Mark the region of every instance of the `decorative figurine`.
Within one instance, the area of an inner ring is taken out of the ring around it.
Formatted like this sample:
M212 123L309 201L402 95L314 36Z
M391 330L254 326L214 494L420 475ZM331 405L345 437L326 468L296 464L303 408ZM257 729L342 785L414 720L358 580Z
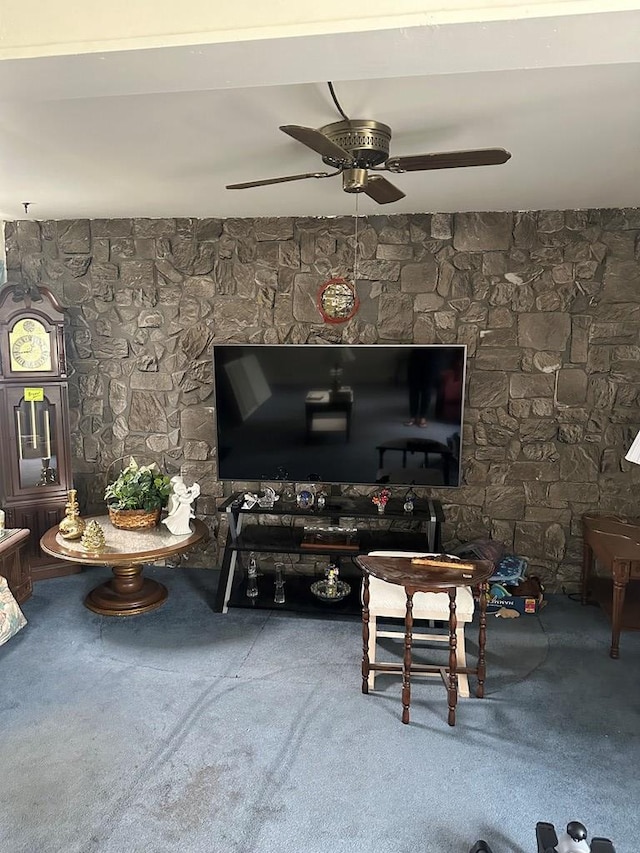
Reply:
M191 533L190 519L195 516L192 504L200 494L200 487L198 483L194 483L191 487L187 487L181 476L174 476L170 480L174 492L169 496L167 505L168 515L162 521L173 535L185 535Z
M329 594L335 594L338 582L339 568L334 564L329 564L326 570L327 586L327 590Z
M47 457L43 457L41 460L42 468L40 474L40 479L36 486L44 486L57 484L57 474L56 469L50 467L51 458Z
M58 530L62 538L69 540L75 540L80 538L84 532L86 526L84 521L80 516L79 505L77 499L77 490L73 489L68 491L68 501L65 507L65 517L59 524Z
M414 491L410 488L405 495L403 507L405 513L413 513L417 496Z
M331 563L325 568L325 579L314 582L310 588L312 593L321 600L327 602L337 602L342 600L350 593L351 589L349 584L339 579L339 566L335 564Z
M84 550L90 553L99 554L105 549L105 536L101 526L95 519L88 522L81 539L81 543Z
M275 503L279 498L275 491L272 487L265 487L263 496L258 499L258 504L260 508L269 509L273 508Z

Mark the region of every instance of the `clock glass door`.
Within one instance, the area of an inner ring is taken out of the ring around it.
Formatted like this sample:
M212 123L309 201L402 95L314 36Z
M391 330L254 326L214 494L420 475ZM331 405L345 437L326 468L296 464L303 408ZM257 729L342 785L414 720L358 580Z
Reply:
M58 462L55 407L47 398L43 389L24 389L25 393L13 406L18 455L19 487L24 490L37 486L47 486L58 485ZM28 393L42 391L41 395Z

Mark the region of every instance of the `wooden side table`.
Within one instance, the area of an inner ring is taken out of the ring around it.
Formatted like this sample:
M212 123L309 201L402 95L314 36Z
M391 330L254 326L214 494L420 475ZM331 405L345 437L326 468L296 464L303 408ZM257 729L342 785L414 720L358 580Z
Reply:
M584 515L582 519L583 537L583 560L581 582L581 598L584 605L587 601L589 580L595 559L611 575L613 584L611 603L612 637L610 651L610 658L619 659L619 643L623 617L623 611L627 586L630 580L640 579L640 524L638 519L627 519L621 516L609 515ZM607 610L607 602L603 603Z
M100 524L105 534L106 544L105 550L99 554L86 553L79 540L65 540L59 534L57 525L46 532L40 541L43 551L57 558L87 565L105 565L111 567L114 577L91 591L85 600L85 606L94 612L104 615L124 616L141 614L160 607L169 596L166 587L153 579L143 577L143 565L186 551L208 537L208 529L202 521L195 519L190 522L192 533L183 535L172 535L163 524L150 530L138 531L121 530L112 526L107 515L94 518Z
M457 675L462 672L475 675L477 679L477 698L483 698L486 673L485 647L486 643L486 618L487 582L494 570L494 564L489 561L474 561L474 569L438 568L414 564L409 557L390 557L360 556L355 560L363 570L363 606L362 613L363 635L362 692L368 694L368 677L371 669L402 675L402 722L406 724L410 722L410 678L412 673L439 673L447 691L448 699L448 725L455 726L457 699ZM404 587L406 595L404 654L402 665L371 663L368 655L369 632L369 574L391 584L398 584ZM448 667L412 664L413 597L416 592L446 593L449 597L449 658ZM480 587L479 649L476 667L458 667L456 648L456 589L463 586Z
M7 529L0 538L0 575L6 578L12 594L19 604L32 596L32 581L29 562L26 553L30 530L23 528L15 529Z

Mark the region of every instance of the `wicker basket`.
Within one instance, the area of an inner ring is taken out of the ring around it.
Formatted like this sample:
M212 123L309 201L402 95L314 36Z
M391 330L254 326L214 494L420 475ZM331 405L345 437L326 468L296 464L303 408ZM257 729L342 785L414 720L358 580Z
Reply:
M108 510L110 522L115 528L126 530L143 530L155 527L159 522L161 513L160 509L152 510L120 510L109 507Z

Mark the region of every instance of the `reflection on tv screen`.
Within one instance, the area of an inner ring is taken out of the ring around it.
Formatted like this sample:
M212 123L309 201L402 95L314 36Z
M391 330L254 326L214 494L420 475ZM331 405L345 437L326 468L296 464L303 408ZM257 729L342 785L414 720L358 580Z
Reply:
M452 487L460 485L460 445L462 432L466 358L465 345L217 345L214 352L219 479L240 481L279 480L344 484L397 484Z

